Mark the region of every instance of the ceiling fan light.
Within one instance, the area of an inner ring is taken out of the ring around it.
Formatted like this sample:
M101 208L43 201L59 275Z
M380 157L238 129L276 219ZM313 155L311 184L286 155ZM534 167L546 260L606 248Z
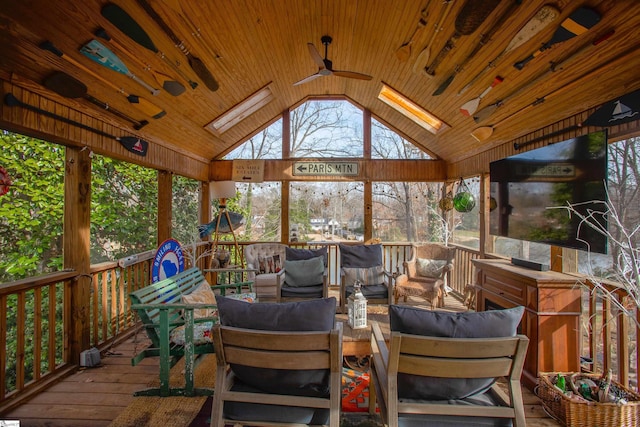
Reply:
M410 100L400 93L391 88L384 83L377 98L384 102L405 116L434 134L436 134L449 127L446 123L436 117L417 104Z
M205 128L215 133L220 134L224 132L250 115L274 99L274 96L269 84L265 86L242 101L221 115L205 126Z

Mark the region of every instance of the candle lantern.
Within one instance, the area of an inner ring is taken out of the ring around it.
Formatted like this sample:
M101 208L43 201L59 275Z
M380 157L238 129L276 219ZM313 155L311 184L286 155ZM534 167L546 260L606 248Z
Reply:
M361 288L362 284L359 280L354 283L354 293L349 296L347 304L348 312L348 324L353 329L367 328L367 300L362 293Z

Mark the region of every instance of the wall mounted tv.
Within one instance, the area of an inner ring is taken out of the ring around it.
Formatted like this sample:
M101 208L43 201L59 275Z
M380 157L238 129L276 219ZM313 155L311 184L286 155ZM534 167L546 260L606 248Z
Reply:
M603 204L595 201L606 201L607 161L607 134L605 130L578 137L512 156L490 163L490 186L491 204L496 207L490 211L490 233L494 235L607 254L607 241L605 236L584 225L580 226L580 219L575 215L569 215L568 209L549 209L556 207L566 207L570 204L581 213L594 212L595 219L606 225L607 220Z

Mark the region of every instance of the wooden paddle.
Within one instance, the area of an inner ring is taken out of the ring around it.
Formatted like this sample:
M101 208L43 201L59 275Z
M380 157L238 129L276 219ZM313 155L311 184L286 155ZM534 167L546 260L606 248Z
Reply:
M425 68L425 73L429 76L434 76L436 69L449 52L454 48L457 41L462 35L469 35L476 31L488 16L497 6L501 0L487 0L479 1L467 0L463 7L456 17L454 33L449 38L436 57L429 66Z
M427 25L428 11L428 7L425 7L421 12L421 16L417 25L415 29L407 42L406 42L396 51L396 55L400 61L405 62L410 58L412 45L414 43L416 35L420 33Z
M84 124L56 114L46 110L30 105L20 101L11 93L7 93L5 96L4 101L6 105L11 107L18 106L54 119L80 128L117 141L129 151L138 155L145 156L148 148L149 143L139 138L131 136L117 137L98 129L96 129Z
M583 51L590 46L596 46L606 40L614 34L614 30L610 30L603 35L595 37L593 41L582 46L569 53L569 54L557 61L551 62L550 68L529 79L527 83L513 90L507 97L487 106L473 114L474 121L478 123L486 119L494 113L496 109L503 106L509 98L513 98L519 94L534 87L543 76L551 72L557 71L561 65L565 63Z
M621 53L611 60L607 61L604 66L596 67L574 79L567 84L563 85L544 96L536 99L533 103L529 104L507 116L490 126L485 126L477 128L470 133L477 141L481 142L491 137L496 127L509 120L527 111L534 106L539 105L543 103L550 98L558 95L581 84L585 81L597 74L603 73L603 69L616 69L626 60L628 55L634 53L640 48L640 44L632 46Z
M486 96L491 89L502 82L504 80L501 76L496 76L493 81L491 85L481 93L478 97L468 101L460 107L460 112L467 116L472 116L477 109L483 97Z
M557 19L560 14L558 9L549 5L545 5L520 29L501 53L488 63L486 67L469 81L458 93L459 96L465 92L489 70L495 67L499 60L506 54L530 40L541 31Z
M117 5L112 3L107 3L101 11L101 14L116 27L135 42L141 46L151 51L161 58L167 64L182 78L187 82L193 90L198 86L198 83L191 80L189 76L184 73L184 71L161 51L157 48L151 39L141 26L125 11Z
M73 77L61 71L57 71L45 78L43 82L44 86L50 89L63 97L73 99L83 98L111 113L123 119L128 121L133 125L134 129L139 130L148 124L147 120L138 121L130 117L124 113L115 109L108 104L88 94L88 90L86 85Z
M508 8L504 9L502 13L495 19L495 23L490 30L484 33L474 48L465 58L460 64L456 65L454 70L438 87L433 93L432 96L437 96L443 93L453 81L455 77L474 56L479 52L482 47L488 43L505 22L508 22L508 16L512 15L517 7L522 3L522 0L513 0Z
M112 39L104 28L98 28L95 33L95 35L107 41L121 51L125 53L128 57L153 76L157 83L161 85L165 91L174 96L178 96L185 92L186 88L180 83L174 80L169 76L158 71L153 70L150 66L141 61L136 55L130 53L121 45Z
M160 92L160 90L152 87L129 71L128 67L121 61L118 56L97 40L94 39L82 46L80 52L95 62L103 66L119 73L127 76L148 90L152 95L157 96Z
M418 55L411 70L416 74L422 73L429 61L431 47L435 41L439 36L443 29L443 25L451 9L454 0L444 0L442 8L440 12L440 16L435 26L434 31L427 45Z
M155 119L158 119L166 115L166 112L140 96L129 94L107 79L102 77L89 69L74 59L68 56L61 51L50 41L44 41L39 47L49 51L62 58L71 64L94 77L124 96L132 104L145 114Z
M167 35L172 41L182 52L186 56L191 67L196 74L210 90L215 91L219 88L218 83L206 66L201 60L193 55L186 47L184 43L156 12L146 0L137 0L138 3L145 11Z
M520 70L529 62L541 53L558 43L568 40L587 31L599 22L601 17L595 10L584 7L580 7L561 23L560 27L555 31L551 39L545 43L535 52L524 59L515 63L514 67Z

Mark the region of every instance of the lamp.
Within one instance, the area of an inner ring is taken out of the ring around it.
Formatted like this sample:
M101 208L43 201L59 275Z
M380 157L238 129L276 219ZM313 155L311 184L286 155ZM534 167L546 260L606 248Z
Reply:
M217 216L215 220L215 224L213 244L214 255L218 247L219 233L225 232L230 232L233 238L236 250L236 254L240 254L238 243L234 231L234 227L229 212L226 207L226 200L229 198L235 197L236 193L235 181L214 181L210 183L210 195L211 199L219 199L219 208ZM241 215L236 214L240 219L236 218L236 223L240 224L242 219ZM222 223L223 227L221 229L221 220L226 218L226 224ZM244 262L240 257L242 266L244 269Z
M357 280L354 284L354 293L350 295L347 302L348 322L349 326L353 329L361 329L367 327L367 300L361 292L361 282Z

